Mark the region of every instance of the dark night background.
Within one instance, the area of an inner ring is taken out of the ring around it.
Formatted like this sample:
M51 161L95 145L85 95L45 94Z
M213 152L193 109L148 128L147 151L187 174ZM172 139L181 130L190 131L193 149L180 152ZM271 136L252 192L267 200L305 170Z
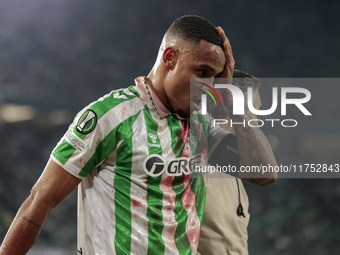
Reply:
M147 0L143 1L69 0L0 0L0 142L0 240L2 241L18 208L28 195L32 186L40 176L51 151L64 132L76 113L86 105L114 89L132 85L135 77L148 74L154 63L164 32L177 17L186 14L196 14L204 17L217 26L222 26L231 42L236 63L236 67L261 78L339 78L340 61L340 1L275 0L207 1L163 1ZM333 255L340 254L340 183L339 179L320 179L280 179L269 187L261 188L245 184L250 200L249 251L251 255L265 255L269 254L290 255L299 254ZM310 107L318 117L292 132L264 130L274 145L278 163L339 163L340 147L339 120L339 86L323 87L320 83L320 90L313 93ZM75 254L76 244L76 192L52 212L30 254ZM269 86L263 85L260 89L265 104ZM20 116L16 120L13 115Z

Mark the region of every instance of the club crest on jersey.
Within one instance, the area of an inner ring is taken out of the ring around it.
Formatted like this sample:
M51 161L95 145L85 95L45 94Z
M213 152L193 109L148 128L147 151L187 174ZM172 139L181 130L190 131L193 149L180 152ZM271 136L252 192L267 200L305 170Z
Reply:
M161 175L165 172L169 176L180 176L183 174L187 175L193 173L195 169L196 165L200 164L201 160L201 155L197 155L189 158L184 157L171 159L172 160L167 161L161 156L157 154L152 154L145 159L143 164L143 168L146 173L152 177L156 177Z
M79 133L83 134L87 134L93 131L96 126L97 122L97 116L95 112L91 110L87 110L79 119L76 129Z

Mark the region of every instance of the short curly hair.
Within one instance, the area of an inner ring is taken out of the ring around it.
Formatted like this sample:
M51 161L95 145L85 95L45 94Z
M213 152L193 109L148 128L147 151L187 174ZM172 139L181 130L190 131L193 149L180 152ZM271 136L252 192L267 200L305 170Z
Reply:
M211 43L219 46L223 48L223 40L214 26L214 25L205 19L199 16L193 15L185 15L175 20L171 25L165 34L166 36L175 37L182 39L182 40L190 42L194 44L199 44L201 40L205 40Z

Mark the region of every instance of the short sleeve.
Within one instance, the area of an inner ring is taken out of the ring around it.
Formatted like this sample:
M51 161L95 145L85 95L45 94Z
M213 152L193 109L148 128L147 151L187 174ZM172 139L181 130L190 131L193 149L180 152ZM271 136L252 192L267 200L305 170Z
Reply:
M105 131L101 122L98 121L98 114L95 110L88 107L79 112L73 122L69 127L67 131L52 151L51 158L59 165L71 174L79 178L85 178L94 167L99 164L101 156L98 153L98 147L103 139Z
M120 135L119 129L124 121L140 111L139 94L131 87L128 88L116 90L104 96L91 104L78 113L74 120L51 154L51 158L58 164L71 174L81 179L87 176L92 170L100 165L110 154L114 152L119 141L123 139Z

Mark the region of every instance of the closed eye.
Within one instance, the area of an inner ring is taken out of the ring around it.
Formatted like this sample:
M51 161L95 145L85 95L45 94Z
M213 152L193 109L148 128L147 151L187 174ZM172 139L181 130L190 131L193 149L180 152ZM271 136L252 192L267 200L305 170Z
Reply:
M198 71L198 76L202 78L204 78L208 77L208 70L204 69Z

